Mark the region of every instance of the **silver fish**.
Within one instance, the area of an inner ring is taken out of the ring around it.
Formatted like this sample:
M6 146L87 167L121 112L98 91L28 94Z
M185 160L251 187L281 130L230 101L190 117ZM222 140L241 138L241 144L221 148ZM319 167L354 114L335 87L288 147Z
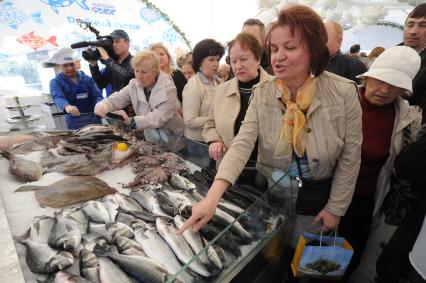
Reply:
M99 259L98 257L99 265L99 277L101 282L104 283L118 283L116 282L125 283L133 283L129 277L117 266L109 259L104 257L100 257Z
M74 275L66 272L60 271L58 272L57 272L55 276L54 283L91 283L88 280L77 275Z
M35 241L31 239L29 231L21 237L14 237L15 240L26 246L26 260L28 265L32 272L36 273L47 274L55 272L59 270L63 270L72 265L74 261L73 255L69 252L61 251L51 248L48 244L40 242Z
M139 229L135 231L135 239L142 247L147 256L157 262L161 262L161 263L166 269L170 274L174 274L178 272L181 268L181 266L173 252L167 244L156 232L146 229ZM179 274L178 279L183 282L193 282L194 278L189 274L185 270Z
M105 208L108 210L110 217L111 221L114 222L115 222L116 217L118 213L119 204L116 202L110 199L106 199L104 198L101 203L104 204Z
M162 283L168 281L169 274L165 268L161 265L155 261L149 258L144 256L128 255L114 254L110 253L106 255L117 264L124 270L129 272L139 280L142 282L153 283Z
M171 174L171 180L170 178L171 185L172 185L184 190L188 190L190 191L196 189L196 188L195 184L194 184L184 177L174 173Z
M108 195L103 198L103 201L108 200L114 202L121 208L128 211L142 211L141 207L133 198L126 195L119 193L115 193L117 194Z
M37 242L45 244L49 243L48 242L48 240L52 230L52 228L56 220L52 217L46 216L37 216L32 219L30 227L27 232L30 239Z
M146 256L141 246L135 241L125 237L121 236L117 236L116 238L116 242L118 250L121 254L128 255Z
M4 157L9 160L9 172L16 177L24 181L31 182L39 180L43 174L43 170L41 166L37 163L33 161L27 160L14 155L6 151L0 151L0 154Z
M81 209L86 213L91 221L98 223L110 223L111 221L110 215L107 209L101 202L97 201L88 201L88 202L83 205L82 205Z
M133 238L134 234L133 230L130 227L123 223L117 222L113 223L103 224L94 223L90 223L89 225L89 229L90 233L92 233L96 235L103 236L111 243L115 243L116 237L119 236L123 236L129 238Z
M80 268L80 272L83 277L93 283L101 283L101 281L99 275L99 263L98 259L95 254L90 251L86 249L82 249L80 252L80 257L79 255L80 260L79 264Z
M147 188L149 189L143 190L132 191L130 194L141 206L150 212L159 216L162 216L170 218L170 216L163 211L160 206L159 203L158 199L155 193L152 188Z
M73 251L77 249L81 242L81 235L80 226L79 222L74 219L70 216L64 217L64 214L61 212L54 212L55 222L50 234L48 242L49 245L54 248L61 249L69 251Z
M177 234L177 230L174 225L174 224L160 217L157 219L156 226L158 231L161 236L167 243L174 252L179 260L184 263L188 263L194 256L191 248L185 240L183 236ZM200 261L196 258L189 266L191 270L204 277L208 277L212 275Z
M229 224L233 223L231 229L235 231L240 235L248 240L252 241L255 238L252 234L242 227L240 223L233 217L229 214L219 208L216 208L215 215L215 216Z
M106 251L113 252L117 251L116 247L111 245L108 239L102 236L97 235L89 233L82 236L82 244L83 248L92 251L94 250L96 246L100 247L102 250Z
M171 203L175 204L175 205L181 213L188 207L192 207L191 206L196 203L193 201L186 195L181 192L169 190L170 189L163 189L163 193L166 194L169 199Z
M70 209L64 209L62 210L64 214L65 217L69 216L78 221L79 225L80 231L82 235L86 233L88 228L89 220L88 216L87 215L84 211L79 208L72 208Z
M195 255L199 254L199 261L207 267L212 270L211 265L214 264L216 270L217 268L217 262L221 263L220 262L219 258L212 249L203 250L204 246L200 234L197 232L193 233L192 229L186 229L182 235L186 241L190 246ZM181 228L186 220L182 216L178 215L174 217L174 222L177 228ZM209 260L211 256L212 260ZM221 264L220 266L219 270L221 268Z

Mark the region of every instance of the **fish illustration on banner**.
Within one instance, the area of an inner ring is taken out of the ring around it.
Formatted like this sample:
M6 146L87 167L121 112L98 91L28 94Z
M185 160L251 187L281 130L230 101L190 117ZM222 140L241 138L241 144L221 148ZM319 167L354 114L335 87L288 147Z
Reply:
M75 3L81 8L85 10L90 10L89 6L87 4L87 0L40 0L41 2L46 4L50 6L53 11L58 14L59 14L59 12L58 8L62 8L67 7Z
M21 36L16 39L17 41L18 42L22 44L27 45L36 50L45 45L49 43L54 46L59 46L56 42L56 36L52 36L47 39L44 38L37 35L35 35L34 31L33 31L29 33Z
M84 35L78 32L74 31L65 35L64 38L69 42L73 43L83 41L95 40L94 36L86 35Z
M140 17L145 21L150 24L154 22L158 21L162 19L162 15L158 12L150 8L146 7L140 9Z
M170 29L166 31L163 35L163 40L171 44L172 44L178 39L178 35L174 29L170 28Z
M33 12L29 17L24 11L17 9L12 1L5 1L2 3L0 3L0 22L8 26L13 29L17 29L19 26L30 18L36 23L43 24L41 17L41 11L37 11Z

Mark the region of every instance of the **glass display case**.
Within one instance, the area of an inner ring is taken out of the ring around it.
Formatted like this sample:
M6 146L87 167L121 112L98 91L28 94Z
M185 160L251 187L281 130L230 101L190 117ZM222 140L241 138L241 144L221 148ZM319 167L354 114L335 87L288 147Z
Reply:
M220 258L223 268L217 269L204 279L210 282L228 282L235 276L268 244L271 239L285 224L291 205L291 197L286 197L287 193L280 192L279 182L291 182L297 187L297 181L279 170L272 168L267 169L266 178L261 179L255 161L250 161L250 167L245 168L242 175L236 184L224 198L224 202L220 209L224 210L227 215L232 214L231 221L217 225L214 231L202 231L204 247L185 264L180 262L182 266L179 271L168 277L167 282L173 282L185 273L195 274L191 269L191 265L213 249ZM0 220L7 223L1 226L0 250L8 246L9 252L5 254L0 253L2 259L7 257L9 264L5 266L0 266L0 270L5 269L11 275L13 262L15 258L15 270L17 278L21 275L20 280L7 276L16 282L33 282L37 279L45 279L45 276L40 276L31 272L25 261L25 249L21 244L13 243L12 236L22 235L29 225L32 218L41 215L52 215L60 209L46 208L41 208L35 200L34 195L29 193L19 195L13 192L20 184L8 174L6 159L0 159L0 177L5 181L3 186L0 190L3 202L3 218L0 210ZM130 190L118 187L124 182L128 182L133 178L134 174L130 176L130 171L124 167L112 170L99 174L99 178L104 180L118 191L128 195ZM205 184L201 191L210 185L215 170L211 163L208 170L201 168L198 157L194 157L185 148L177 153L186 163L193 174L195 171L210 175L210 180ZM39 181L37 184L51 183L57 176L49 175L45 183ZM242 205L234 210L226 210L227 205L234 207L236 202ZM72 273L78 273L78 268L74 267L66 270ZM249 235L242 236L237 233L248 230ZM19 265L16 267L16 258L19 258ZM55 133L58 129L51 129ZM199 186L194 179L195 186ZM30 132L29 129L21 132ZM207 147L204 143L199 145ZM232 204L233 199L238 200ZM13 253L9 250L13 248ZM265 170L262 171L265 176Z

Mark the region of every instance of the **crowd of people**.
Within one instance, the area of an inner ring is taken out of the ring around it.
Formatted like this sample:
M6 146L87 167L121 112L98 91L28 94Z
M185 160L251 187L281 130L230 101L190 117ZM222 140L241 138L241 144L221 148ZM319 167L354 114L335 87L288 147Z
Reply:
M189 228L197 230L210 220L223 194L244 172L251 162L256 165L259 173L270 184L275 183L277 170L289 176L298 177L299 181L279 182L274 191L288 197L287 205L294 207L287 222L292 228L278 248L293 251L302 232L338 231L354 247L354 255L343 280L349 282L397 282L402 278L408 282L424 282L426 275L425 181L422 173L426 146L422 122L422 110L426 105L426 4L420 4L411 11L404 24L403 41L399 46L385 48L378 46L367 57L359 56L360 45L351 46L350 54L342 54L343 30L337 22L324 22L314 10L302 5L291 5L281 10L276 21L266 27L257 18L245 21L241 32L225 46L213 39L205 39L197 43L191 53L177 60L177 69L166 46L155 42L148 49L132 56L129 51L130 39L125 30L112 31L114 58L102 47L97 47L106 70L100 71L96 60L90 61L91 77L78 70L71 49L60 50L51 58L61 71L50 83L51 94L58 107L67 113L66 122L71 130L89 123L98 123L111 112L120 116L130 130L141 131L147 140L155 143L183 141L189 154L198 157L201 166L217 166L217 175L206 197L192 208L192 215L178 232ZM104 99L99 90L111 85L113 94ZM403 193L407 191L416 195L407 201ZM409 231L409 242L398 245ZM225 65L218 63L228 50ZM297 281L288 274L287 282ZM392 253L398 254L398 258L393 258Z

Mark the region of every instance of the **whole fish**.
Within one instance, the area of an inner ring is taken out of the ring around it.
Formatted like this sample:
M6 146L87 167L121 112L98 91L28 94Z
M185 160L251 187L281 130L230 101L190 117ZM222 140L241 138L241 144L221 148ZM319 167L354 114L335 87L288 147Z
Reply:
M156 226L158 231L161 236L167 243L174 252L179 260L183 263L187 263L195 256L191 248L185 240L183 236L177 234L177 230L172 222L168 221L163 218L159 217L156 222ZM204 277L208 277L212 275L200 261L196 258L189 266L189 268L198 274Z
M84 204L83 204L81 208L88 216L90 220L96 223L108 223L112 222L111 219L110 215L107 209L103 204L102 202L96 201L89 201Z
M55 222L55 220L53 217L45 216L37 216L32 219L30 227L26 233L28 233L29 238L34 241L45 244L47 244L50 235Z
M98 258L99 264L99 277L101 282L104 283L118 283L116 282L125 283L133 283L129 277L117 266L109 259L104 257L100 257Z
M128 211L142 211L142 207L136 202L136 200L129 196L119 193L114 194L108 195L103 198L103 201L110 200L108 201L114 202L121 208Z
M138 279L139 281L149 283L162 283L167 281L169 277L169 274L165 268L161 265L155 261L145 256L127 255L108 253L107 257L120 266L124 270L128 272Z
M90 233L92 233L96 235L103 236L111 243L115 243L117 235L118 236L123 236L128 238L132 238L134 237L134 233L132 229L130 227L123 223L117 222L113 223L103 224L94 223L90 223L89 225L89 229Z
M37 181L42 177L43 173L43 168L37 163L33 161L27 160L14 155L9 152L5 151L1 151L0 154L4 157L9 160L9 172L16 177L21 180L28 182Z
M172 173L171 176L170 182L172 186L174 186L180 189L187 190L192 190L196 189L196 188L195 184L194 184L184 177L174 173Z
M87 231L89 222L89 219L87 215L84 211L79 208L71 208L69 209L63 209L63 212L65 217L69 216L76 220L79 224L80 231L83 236Z
M173 191L166 188L167 189L163 189L163 193L167 196L170 201L171 204L175 205L179 211L180 214L189 208L193 206L192 205L196 203L197 202L192 201L187 195L177 191Z
M115 222L116 217L118 213L118 210L117 210L119 207L118 203L110 199L105 199L105 198L100 202L104 205L108 212L110 216L110 220L113 222Z
M175 216L179 214L179 210L175 205L167 196L164 192L159 191L157 193L156 192L160 207L160 208L169 215L171 216Z
M67 177L47 186L40 186L28 185L22 186L14 192L18 192L36 191L35 195L38 202L42 207L46 207L60 208L72 204L98 198L110 194L115 193L115 189L111 188L107 183L93 176L77 176L73 177Z
M132 215L132 216L144 221L151 223L155 223L156 219L159 216L150 213L144 210L140 211L129 211L119 208L119 212L121 212L125 214Z
M214 269L218 269L216 267L212 267L212 262L210 261L206 250L204 250L204 246L200 234L197 232L193 233L192 229L186 229L183 233L182 235L186 241L190 246L195 255L199 254L198 255L198 257L202 264L206 266L206 268L210 271L214 271ZM178 215L177 214L174 218L174 222L177 228L181 228L182 227L185 220L182 216ZM217 255L215 256L218 258L214 259L216 263L219 259ZM210 256L214 257L214 255L210 253Z
M121 236L117 236L116 238L116 242L118 250L121 254L128 255L146 256L141 246L135 241L131 239Z
M51 248L48 244L31 240L29 230L27 233L20 237L15 236L14 239L20 243L26 245L26 261L28 265L32 272L36 273L47 274L55 272L59 270L63 270L72 265L74 261L73 255L69 252L61 251Z
M231 230L235 231L237 235L241 236L242 238L247 244L251 242L254 238L252 234L242 227L240 223L233 217L219 208L216 208L216 210L214 216L212 220L213 222L215 217L219 218L219 219L224 221L229 224L232 224L231 229Z
M79 222L74 219L70 216L64 217L64 214L61 212L54 212L55 221L49 237L48 243L51 247L68 251L73 251L77 249L81 242L81 235L80 226Z
M89 234L82 235L82 244L83 248L89 251L93 252L96 246L100 248L105 251L114 252L116 251L115 247L111 245L108 239L103 236L95 235L97 234L87 233Z
M173 275L178 272L182 268L170 247L167 244L157 233L148 229L142 229L144 228L135 230L135 238L136 242L140 244L147 256L157 262L161 262L169 274ZM178 279L183 282L193 282L194 278L184 270L179 274Z
M234 240L229 237L229 230L228 232L224 234L215 241L216 244L221 246L222 247L227 251L232 254L238 257L241 256L241 251L238 245ZM209 224L205 224L199 231L201 235L207 239L207 240L211 241L217 237L221 232L222 231Z
M170 216L163 211L160 206L159 203L158 199L155 193L152 188L148 188L147 190L142 190L132 191L130 194L143 208L152 213L156 215L168 217L170 218Z
M86 249L82 249L80 252L79 260L80 272L83 277L93 283L101 283L101 281L99 275L99 263L98 259L96 255L90 251Z
M61 271L58 271L55 276L54 283L91 283L90 281L82 277Z
M33 132L34 139L17 145L13 147L10 151L13 155L20 154L27 154L36 151L47 151L47 150L55 147L61 140L61 136L46 135L40 136L36 136L43 133L39 132L37 134Z

